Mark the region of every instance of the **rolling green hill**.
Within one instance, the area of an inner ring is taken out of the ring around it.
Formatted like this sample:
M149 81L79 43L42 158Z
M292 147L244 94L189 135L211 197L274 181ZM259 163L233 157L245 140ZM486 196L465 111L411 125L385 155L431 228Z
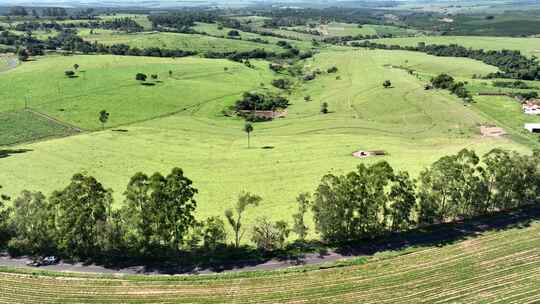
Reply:
M96 129L100 127L97 114L104 109L113 113L108 126L112 127L150 119L184 110L195 105L215 100L220 101L234 99L246 90L255 88L271 79L266 66L255 69L251 69L241 64L226 60L215 60L194 58L171 59L139 57L103 56L54 56L39 58L35 61L29 62L8 73L0 75L0 111L23 109L26 97L29 107L84 129ZM72 70L74 64L78 64L80 68L75 78L69 78L64 75L64 70ZM141 85L135 78L136 73L144 73L149 77L148 85ZM157 74L159 78L157 82L150 79L151 74Z
M266 44L248 41L233 39L219 38L203 35L174 33L154 32L132 33L131 34L121 33L109 30L94 30L92 35L88 29L80 29L79 36L88 41L96 41L105 45L122 44L126 44L132 47L143 48L157 47L167 49L180 49L185 51L206 52L231 52L236 51L240 52L249 51L257 49L264 49L268 51L278 52L284 52L284 49L274 44Z
M425 91L423 81L394 66L408 64L421 73L429 75L445 72L461 78L497 70L480 62L461 58L441 58L413 52L338 49L323 52L306 62L306 70L319 68L323 70L335 65L340 70L335 74L324 74L292 91L288 117L265 123L256 124L252 139L253 149L247 149L246 135L242 132L243 121L225 116L221 113L225 106L235 101L243 90L248 90L281 75L272 75L266 62L259 62L255 70L224 60L206 60L195 58L172 59L100 56L51 57L25 64L8 74L0 76L1 84L11 85L10 94L3 97L5 107L21 107L20 97L29 90L33 92L31 106L60 119L90 129L99 128L97 113L105 107L111 114L110 127L121 128L123 132L109 130L20 146L33 151L1 160L4 175L0 177L0 183L8 194L14 195L25 189L40 190L48 193L65 185L73 173L86 171L114 190L117 206L122 203L122 194L130 177L137 172L168 172L173 167L182 167L200 191L198 197L198 216L220 215L234 203L239 192L249 190L265 198L260 207L248 211L246 218L250 223L262 209L271 219L291 221L290 214L296 209L295 198L300 192L313 191L324 173L347 173L360 163L377 161L355 159L350 155L357 150L385 150L390 154L386 158L395 168L410 170L413 175L442 156L454 153L466 147L484 153L495 147L526 151L530 149L505 138L481 138L477 125L491 121L444 91ZM139 85L133 77L139 71L159 73L163 82L151 87ZM74 63L79 63L87 75L74 79L66 79L62 72ZM328 102L331 114L320 115L321 102ZM384 90L382 82L392 80L393 88ZM65 98L57 99L58 83ZM166 74L169 69L175 70L171 80ZM311 95L312 101L304 102L305 95ZM224 73L224 67L230 67L229 73Z

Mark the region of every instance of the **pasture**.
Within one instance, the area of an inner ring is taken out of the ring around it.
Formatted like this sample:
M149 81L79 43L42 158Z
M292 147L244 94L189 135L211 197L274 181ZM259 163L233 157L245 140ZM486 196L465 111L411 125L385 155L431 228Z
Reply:
M96 115L104 109L112 113L108 126L112 127L150 119L169 114L206 102L227 100L231 101L243 92L257 87L272 80L265 63L253 70L233 61L195 58L184 58L180 59L100 55L98 56L53 56L38 58L0 76L0 111L16 110L24 108L24 103L27 99L29 107L84 129L94 130L101 127ZM64 71L73 69L74 63L80 66L75 79L64 76ZM147 85L141 85L135 78L136 73L144 73L148 75ZM153 82L150 78L152 74L158 75L158 80Z
M206 52L228 52L239 51L237 52L251 51L257 49L264 49L268 51L283 52L284 49L274 44L266 44L235 39L220 38L203 35L157 32L125 33L102 29L94 30L92 35L89 29L80 29L78 34L84 39L91 42L95 41L106 45L121 44L125 44L132 47L143 48L157 47L165 49L180 49L185 51Z
M540 223L533 222L518 228L487 232L477 237L464 240L445 246L423 247L392 252L381 252L370 258L343 263L347 267L324 267L320 269L300 268L283 271L193 276L116 276L67 273L52 273L0 268L0 301L24 303L59 303L67 301L81 303L222 303L226 302L243 303L466 303L537 303L540 299L540 257L538 249L540 245Z
M317 30L321 33L323 37L350 36L365 35L370 35L391 34L395 36L404 36L416 34L418 32L414 30L402 28L396 26L386 25L365 24L360 27L358 24L335 22L331 22L327 24L320 24L311 29L309 26L300 26L286 29L311 30Z
M521 38L499 37L464 36L420 36L416 37L388 38L373 40L372 42L390 45L411 46L417 46L419 42L424 42L427 44L435 44L442 45L457 44L468 48L490 50L502 50L504 49L517 50L521 51L524 55L531 57L540 55L540 38Z
M414 177L425 167L444 155L455 153L464 148L475 149L480 155L498 147L526 152L529 148L504 138L488 139L479 137L478 125L491 121L444 91L425 91L423 82L402 69L390 67L407 64L424 74L449 73L459 78L492 71L496 68L469 59L436 57L413 52L339 49L323 52L306 62L306 69L326 69L334 65L340 70L335 74L325 74L295 90L288 97L291 102L288 117L255 125L251 149L247 149L246 135L242 132L243 120L223 116L222 110L237 99L241 92L282 76L271 74L266 62L259 62L254 70L225 60L140 58L97 56L53 57L26 64L0 77L0 84L13 83L5 107L21 107L20 101L25 92L21 83L42 88L44 94L31 105L56 117L87 129L99 129L97 114L104 107L110 112L112 129L20 146L33 151L1 160L4 174L0 181L7 193L13 195L25 189L43 191L47 194L64 186L74 172L88 172L114 191L117 206L122 203L122 194L130 177L140 171L150 174L157 171L168 173L172 167L182 167L200 191L198 197L198 216L222 215L225 209L233 205L239 192L250 191L260 195L265 199L259 207L248 210L246 219L250 224L262 211L273 219L291 221L290 215L296 210L295 198L300 192L313 191L323 175L329 172L339 174L351 171L361 162L376 161L355 159L350 155L357 150L385 150L389 154L384 158L399 170L409 170ZM163 83L150 87L140 85L133 78L138 71L158 72ZM62 72L74 63L79 63L87 78L66 79ZM329 104L329 115L319 114L322 101ZM391 80L394 87L384 90L381 82ZM60 81L64 98L58 99L56 90ZM163 75L170 68L174 69L173 80ZM308 94L313 101L303 101ZM232 70L224 74L225 65Z
M301 50L309 50L312 44L308 41L303 41L284 39L271 36L264 36L254 33L237 30L240 34L240 36L243 40L256 39L260 39L265 40L274 45L280 41L286 41L295 47ZM216 36L227 37L228 33L234 29L225 27L221 28L216 24L198 23L192 28L199 32L204 32L210 35ZM262 43L261 46L265 46Z

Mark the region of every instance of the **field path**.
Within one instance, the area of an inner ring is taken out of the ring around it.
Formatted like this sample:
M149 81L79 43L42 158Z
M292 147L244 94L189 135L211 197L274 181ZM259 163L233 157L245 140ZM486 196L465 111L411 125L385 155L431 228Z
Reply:
M26 111L32 112L31 113L44 118L53 122L57 124L62 125L74 130L75 131L80 133L86 131L78 127L65 122L59 120L53 117L33 109L27 108Z

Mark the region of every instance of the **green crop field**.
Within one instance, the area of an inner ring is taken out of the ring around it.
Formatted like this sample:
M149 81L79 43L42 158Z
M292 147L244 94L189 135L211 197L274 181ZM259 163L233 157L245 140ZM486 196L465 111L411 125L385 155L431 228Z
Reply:
M391 45L410 46L417 46L419 42L424 42L427 44L438 44L443 45L456 44L475 49L496 50L501 50L505 49L514 50L519 50L524 54L528 56L536 56L540 55L540 38L520 38L498 37L463 36L420 36L422 37L389 38L373 40L373 42Z
M28 111L20 110L18 111L0 112L0 128L2 131L0 134L0 146L7 145L44 138L69 135L74 133L72 128L65 126Z
M84 171L94 176L114 190L117 206L122 203L122 194L130 177L137 172L167 172L174 166L183 168L199 190L198 216L220 215L234 203L239 192L249 190L265 198L260 207L248 211L246 219L252 221L261 210L274 219L290 220L290 214L296 209L295 198L300 192L313 191L323 174L350 172L358 163L376 161L354 159L350 153L360 150L386 150L389 155L384 158L397 168L409 170L415 177L421 169L444 155L454 153L464 148L472 148L481 154L498 147L526 152L533 143L517 144L506 138L491 139L479 137L478 125L491 121L444 91L425 91L423 81L394 66L406 64L414 67L420 73L431 75L446 72L460 78L491 72L497 69L470 59L436 57L414 52L337 49L323 52L306 62L306 69L326 68L336 65L339 69L338 74L324 74L292 92L288 117L265 123L256 124L252 139L253 149L247 149L246 137L242 130L243 121L223 116L220 112L243 92L282 76L272 75L266 62L257 62L255 70L229 61L192 58L173 59L102 56L50 57L27 63L0 77L0 85L10 86L9 93L0 89L4 108L20 107L25 93L32 92L31 106L59 119L87 129L99 128L97 113L106 108L111 114L110 126L121 127L124 132L109 130L20 146L33 151L1 160L4 175L0 176L0 183L8 194L14 195L24 189L39 190L48 193L65 185L73 173ZM134 80L135 72L159 73L163 82L152 87L142 86ZM77 62L87 75L74 79L66 79L62 72ZM325 115L319 113L321 102L328 102L331 114ZM392 80L393 88L384 90L381 83L387 79ZM173 79L169 79L165 72L174 69ZM304 102L305 95L312 95L312 101ZM61 90L63 98L59 99L57 90ZM224 67L230 67L229 73L224 73Z
M534 222L525 227L485 233L481 236L441 247L425 247L399 252L383 252L365 261L359 260L349 266L317 270L301 269L284 271L194 276L115 276L29 272L29 271L0 268L0 301L7 303L63 303L67 302L86 303L468 303L538 303L540 299L540 237L540 223Z
M214 52L250 51L256 49L264 49L268 51L281 52L285 50L274 44L266 44L247 41L213 37L204 35L154 32L133 33L131 34L121 33L109 30L94 30L92 35L89 29L80 29L79 36L88 41L96 41L107 45L120 44L126 44L132 47L142 48L157 47L167 49L179 49L187 51Z

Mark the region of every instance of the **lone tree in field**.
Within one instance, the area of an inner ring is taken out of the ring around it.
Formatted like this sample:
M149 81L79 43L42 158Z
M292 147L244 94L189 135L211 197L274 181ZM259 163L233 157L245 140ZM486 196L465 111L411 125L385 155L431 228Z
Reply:
M238 199L237 203L235 207L235 213L232 209L228 209L225 211L225 215L229 224L230 224L233 230L235 237L235 246L237 249L240 245L240 242L244 234L245 230L242 226L242 216L246 208L251 205L256 206L262 201L261 197L248 192L246 193L241 193Z
M99 121L100 121L102 125L102 129L105 129L105 125L108 121L110 115L106 110L102 110L99 114Z
M386 88L386 89L391 87L392 85L391 81L389 80L385 80L383 83L383 87Z
M250 147L250 137L251 131L252 133L254 129L252 124L248 122L244 125L244 130L247 134L248 140L248 150Z
M173 73L172 69L171 71L170 69L168 73L170 78L171 76L172 78Z
M324 114L328 114L329 110L328 111L328 106L329 106L327 102L323 102L321 106L321 113Z
M159 77L157 74L152 74L151 76L152 80L157 81Z
M142 85L147 79L147 75L146 75L142 73L137 73L136 76L136 80L139 81Z
M74 64L73 67L76 72L79 68L80 67L79 64Z
M240 32L236 30L232 30L228 32L228 36L231 37L238 37L240 36Z

